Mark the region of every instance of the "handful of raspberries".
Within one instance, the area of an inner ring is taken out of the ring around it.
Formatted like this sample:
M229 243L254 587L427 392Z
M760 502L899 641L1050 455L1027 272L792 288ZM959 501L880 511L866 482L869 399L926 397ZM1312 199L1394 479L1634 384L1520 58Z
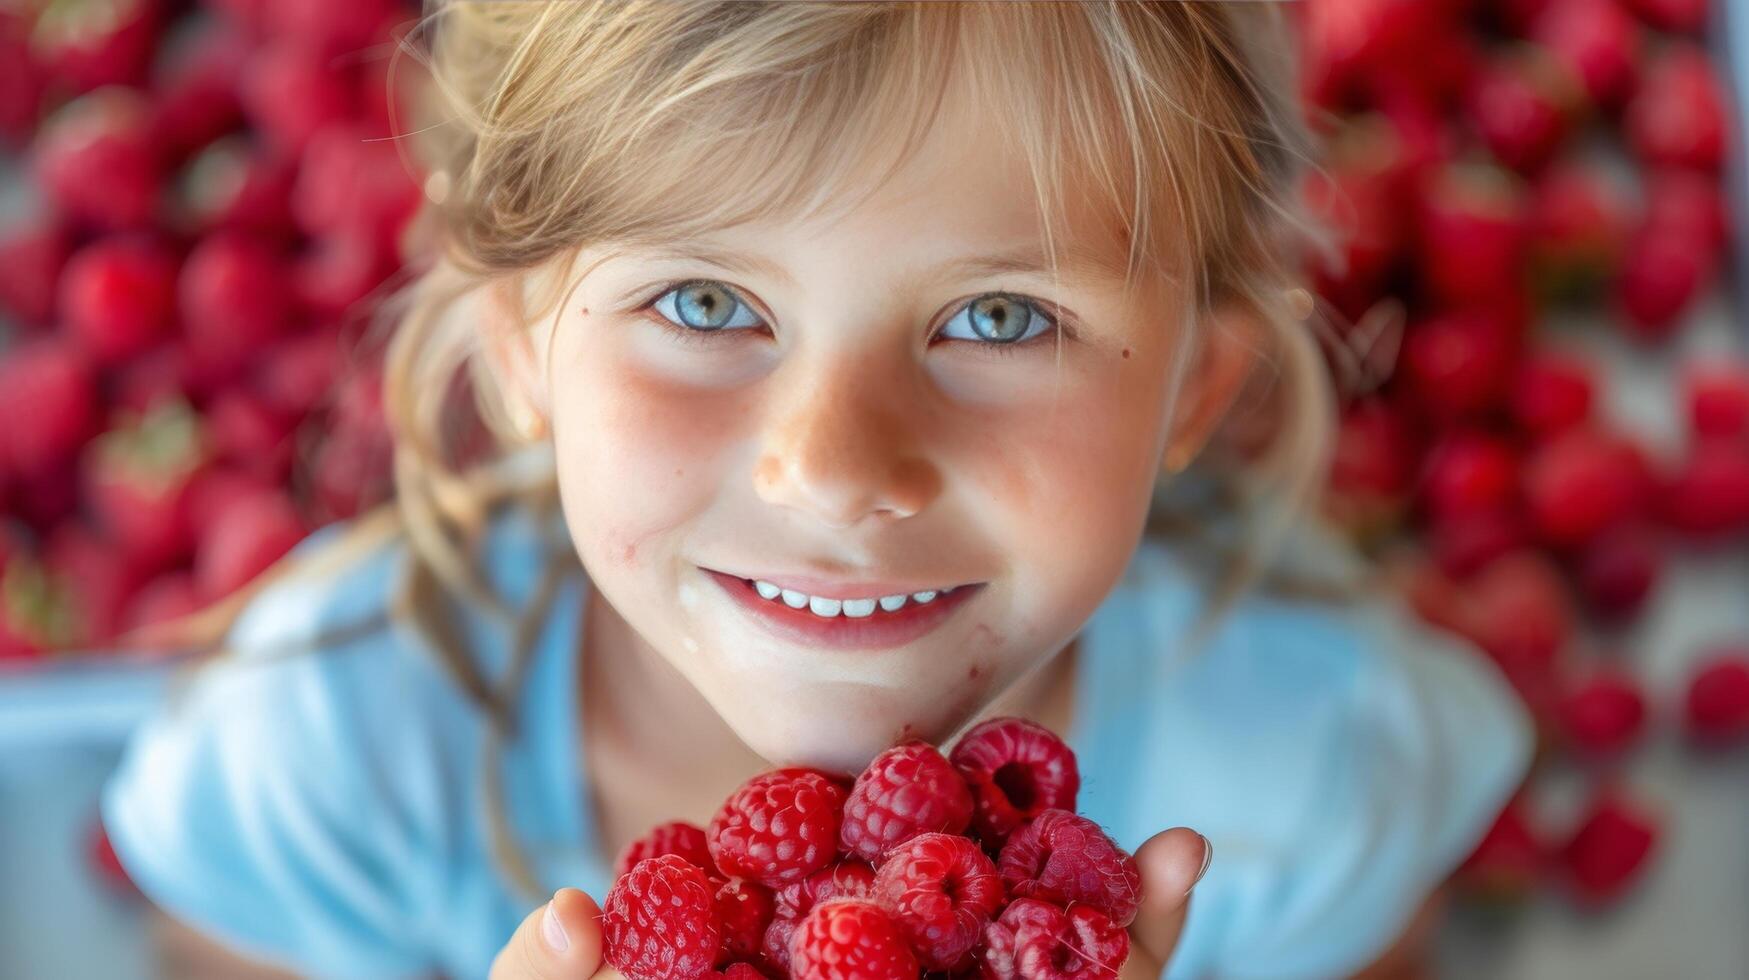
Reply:
M1074 812L1080 777L1072 750L1052 732L1023 718L997 718L972 727L947 756L923 741L907 741L880 754L854 782L809 768L786 768L755 776L729 798L704 830L683 821L661 825L626 849L602 908L606 961L630 980L915 980L921 977L993 980L1103 980L1117 976L1129 953L1128 931L1142 896L1137 862L1094 823Z

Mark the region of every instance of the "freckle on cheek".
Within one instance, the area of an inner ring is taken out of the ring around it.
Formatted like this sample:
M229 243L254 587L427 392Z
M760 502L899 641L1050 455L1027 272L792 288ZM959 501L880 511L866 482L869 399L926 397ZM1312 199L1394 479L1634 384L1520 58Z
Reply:
M1124 359L1129 359L1131 355L1130 349L1126 347L1122 349L1121 354Z
M983 671L983 665L975 663L968 666L967 676L968 680L977 680Z

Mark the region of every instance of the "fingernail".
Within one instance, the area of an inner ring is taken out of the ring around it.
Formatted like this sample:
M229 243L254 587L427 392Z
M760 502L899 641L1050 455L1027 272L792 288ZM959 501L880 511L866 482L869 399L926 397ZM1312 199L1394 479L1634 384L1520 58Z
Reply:
M568 949L569 941L552 903L549 901L543 914L541 926L541 932L543 939L550 948L556 952L563 953Z
M1200 869L1191 886L1192 890L1201 881L1206 874L1212 861L1213 853L1213 849L1212 844L1206 836L1199 833L1198 836L1202 838L1205 848L1205 855Z

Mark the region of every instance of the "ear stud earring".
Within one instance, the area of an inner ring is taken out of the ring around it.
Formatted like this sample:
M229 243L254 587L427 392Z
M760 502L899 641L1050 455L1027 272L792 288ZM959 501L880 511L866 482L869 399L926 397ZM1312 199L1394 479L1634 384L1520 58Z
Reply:
M519 404L512 410L512 424L518 435L529 442L543 438L547 433L547 424L545 418L526 404Z

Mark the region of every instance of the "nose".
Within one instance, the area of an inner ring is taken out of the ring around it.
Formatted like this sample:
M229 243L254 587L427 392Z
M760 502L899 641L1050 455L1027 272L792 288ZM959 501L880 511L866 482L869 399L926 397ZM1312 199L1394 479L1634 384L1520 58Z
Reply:
M848 528L870 518L888 521L914 516L940 495L941 475L915 436L919 429L920 399L898 372L877 368L874 356L843 351L831 355L835 364L793 364L796 371L776 386L787 394L773 399L754 475L757 492L766 502L808 514L834 528Z

